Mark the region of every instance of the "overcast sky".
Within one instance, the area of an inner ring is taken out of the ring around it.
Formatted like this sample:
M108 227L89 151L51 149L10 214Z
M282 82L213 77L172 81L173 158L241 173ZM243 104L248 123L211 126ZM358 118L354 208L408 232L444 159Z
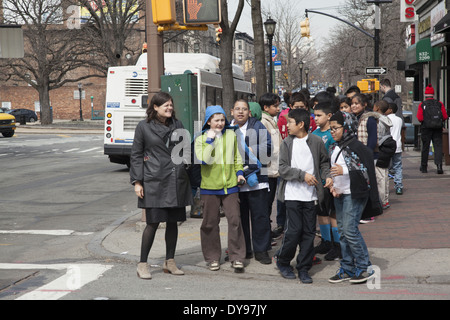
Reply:
M343 24L342 22L319 14L309 13L311 34L318 49L319 49L331 30L338 24ZM295 2L299 12L298 24L304 17L304 9L314 10L338 16L338 7L345 4L345 0L290 0L292 2ZM242 32L246 32L252 36L253 34L251 20L251 13L250 6L246 3L251 0L247 0L237 29ZM275 6L281 6L289 0L265 0L261 0L263 11L268 11ZM229 4L229 16L231 20L234 16L238 2L238 0L228 0ZM286 6L286 10L289 10L289 6Z

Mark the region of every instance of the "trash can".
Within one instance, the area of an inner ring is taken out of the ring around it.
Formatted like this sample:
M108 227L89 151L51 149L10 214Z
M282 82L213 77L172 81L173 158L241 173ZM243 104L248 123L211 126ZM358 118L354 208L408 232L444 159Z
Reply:
M26 116L24 115L20 115L19 121L20 125L25 125L26 123Z

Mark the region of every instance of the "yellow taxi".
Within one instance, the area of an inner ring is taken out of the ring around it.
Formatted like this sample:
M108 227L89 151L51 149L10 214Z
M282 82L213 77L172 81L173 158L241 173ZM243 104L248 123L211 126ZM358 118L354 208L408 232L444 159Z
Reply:
M16 128L15 121L15 117L12 115L5 113L4 110L0 109L0 131L4 137L12 137L14 134Z

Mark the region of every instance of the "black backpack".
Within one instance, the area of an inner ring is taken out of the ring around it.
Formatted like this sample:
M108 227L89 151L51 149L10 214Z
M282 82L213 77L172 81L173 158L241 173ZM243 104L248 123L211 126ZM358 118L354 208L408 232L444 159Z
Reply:
M443 117L442 114L441 108L441 104L438 100L432 99L428 99L430 100L426 100L422 103L423 113L423 119L422 126L423 128L438 129L442 128Z

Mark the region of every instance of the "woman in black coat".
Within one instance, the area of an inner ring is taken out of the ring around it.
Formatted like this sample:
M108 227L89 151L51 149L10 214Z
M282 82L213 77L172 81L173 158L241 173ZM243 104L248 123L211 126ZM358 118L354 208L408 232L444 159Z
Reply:
M166 259L163 266L164 272L179 275L185 274L175 265L174 258L178 234L177 221L186 221L186 206L192 204L192 197L191 188L183 159L190 159L190 155L185 151L190 149L190 141L188 133L183 127L182 123L175 118L173 99L168 93L158 92L152 99L147 110L147 119L140 122L136 127L130 160L130 179L135 188L135 192L138 197L138 208L145 208L147 225L142 236L141 256L137 271L139 277L145 279L151 279L147 259L152 246L156 231L160 222L166 222Z

